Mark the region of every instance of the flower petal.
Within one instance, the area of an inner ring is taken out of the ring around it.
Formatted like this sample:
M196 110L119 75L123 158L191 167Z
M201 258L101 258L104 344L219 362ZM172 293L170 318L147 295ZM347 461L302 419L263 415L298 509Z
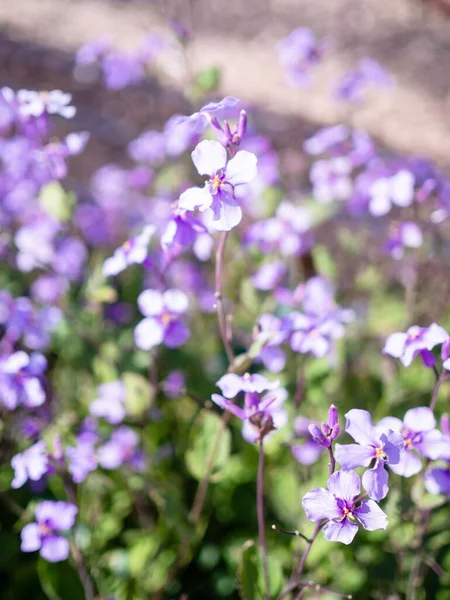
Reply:
M136 327L134 331L134 337L136 345L143 350L148 350L162 343L164 336L164 329L160 322L153 318L149 317L142 320Z
M368 493L370 498L378 501L383 499L387 494L389 490L388 484L389 476L384 467L384 463L381 461L377 461L375 467L365 472L362 478L362 483L364 488Z
M163 297L163 301L165 306L170 312L180 314L185 313L188 307L189 301L187 296L182 290L174 289L169 289L164 292Z
M346 420L345 431L359 444L365 446L376 442L376 433L373 425L371 416L368 411L359 409L352 409L347 413L345 415Z
M21 550L24 552L32 552L40 549L41 545L41 539L39 531L39 527L37 523L29 523L22 529L21 534Z
M427 407L417 407L419 408L414 408L407 411L404 418L404 424L410 431L417 432L423 432L430 431L436 427L436 420L432 410Z
M342 517L342 513L334 496L331 492L323 488L318 488L310 491L303 497L302 504L307 516L310 521L316 522L326 518L328 520L336 518L337 519Z
M215 384L220 388L223 395L227 398L232 398L236 396L243 388L243 381L241 377L236 374L232 373L228 373L220 378Z
M404 351L407 338L408 337L406 333L392 333L386 340L385 345L383 349L383 354L387 354L392 356L396 358L400 358Z
M361 446L357 444L349 444L347 445L335 444L335 455L336 461L340 464L342 469L347 470L353 469L360 466L368 467L375 456L375 452L373 448L368 446Z
M369 531L379 530L383 530L387 528L388 521L387 520L387 516L373 500L366 500L361 503L361 505L352 511L364 528Z
M240 206L219 202L215 209L213 219L211 222L212 227L219 231L230 231L234 227L238 225L242 219L242 211Z
M226 150L218 141L212 140L204 140L198 144L191 155L195 166L200 175L213 175L218 171L225 167L227 159L227 154Z
M257 159L256 154L243 150L238 152L228 163L226 169L226 181L234 186L249 183L257 176Z
M349 471L339 471L332 474L329 479L327 486L330 492L332 492L335 497L346 501L350 504L352 504L354 499L359 495L361 487L361 483L359 475L355 471L351 470Z
M198 209L203 210L211 206L212 202L212 197L207 188L191 187L186 190L181 194L179 198L178 203L179 208L190 211L193 211Z
M413 452L409 450L405 450L402 454L399 463L393 465L389 465L392 471L398 475L402 476L407 478L419 473L422 467L422 462L418 456Z
M177 319L178 320L172 320L166 328L164 332L164 343L167 347L172 348L177 348L181 346L186 342L190 335L190 331L186 324L181 321Z
M335 541L343 543L347 545L352 542L358 530L358 526L356 523L352 523L347 519L339 522L329 521L323 528L323 532L324 536L327 541Z
M52 562L57 562L62 561L67 559L69 555L69 543L67 539L60 536L50 536L43 539L42 546L40 552L41 556L46 560Z
M318 459L324 450L324 448L317 443L312 440L308 440L302 444L296 444L292 445L291 450L294 457L300 464L307 465L311 465L315 463Z
M138 305L141 312L144 316L149 317L160 315L163 311L164 303L162 294L156 290L149 289L140 293L137 299Z

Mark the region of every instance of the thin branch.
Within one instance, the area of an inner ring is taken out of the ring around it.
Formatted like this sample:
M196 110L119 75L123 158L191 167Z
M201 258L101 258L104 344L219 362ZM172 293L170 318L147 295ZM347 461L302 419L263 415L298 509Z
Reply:
M264 500L263 496L264 492L264 457L263 440L260 438L259 445L259 455L257 481L257 505L258 527L260 550L263 568L265 587L265 600L270 600L270 581L267 551L265 530L264 507Z
M228 237L228 232L224 231L221 235L217 249L216 254L215 283L215 289L216 307L218 318L220 335L229 363L232 364L234 360L234 354L230 343L229 334L229 327L227 324L227 318L223 302L222 290L223 288L223 267L225 248Z

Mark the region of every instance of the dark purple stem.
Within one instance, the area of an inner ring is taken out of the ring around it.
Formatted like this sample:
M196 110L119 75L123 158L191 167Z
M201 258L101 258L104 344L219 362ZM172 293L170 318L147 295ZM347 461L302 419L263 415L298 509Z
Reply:
M265 588L265 600L270 600L270 582L266 542L264 512L264 500L263 496L264 492L264 457L263 442L262 438L259 442L259 456L257 482L257 508L258 526L260 550L264 576Z
M331 445L328 449L330 461L329 464L329 473L330 477L334 472L335 470L336 463L334 455L332 446Z

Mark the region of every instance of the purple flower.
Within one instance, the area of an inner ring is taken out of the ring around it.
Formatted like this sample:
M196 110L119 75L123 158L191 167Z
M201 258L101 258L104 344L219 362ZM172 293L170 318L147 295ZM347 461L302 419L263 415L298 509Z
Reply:
M61 534L67 531L73 527L78 510L76 506L67 502L61 502L45 501L38 504L35 510L36 522L30 523L23 528L21 534L21 550L24 552L31 552L39 550L42 557L46 560L52 562L64 561L68 558L70 549L68 540Z
M177 289L170 289L162 293L156 290L146 290L139 295L138 304L141 311L146 317L135 327L135 341L137 346L145 351L163 343L170 348L177 348L186 342L190 334L189 329L179 317L188 309L188 299L185 293Z
M275 373L281 372L284 368L286 363L286 358L284 350L279 347L289 338L291 328L291 323L289 318L279 318L271 314L262 314L257 323L258 332L254 340L261 345L261 349L259 353L259 358L267 369Z
M138 82L144 77L145 73L143 66L139 58L131 54L115 52L111 52L102 58L102 63L103 73L105 86L109 89L114 90L119 90Z
M213 393L212 400L221 408L230 412L244 422L242 432L244 439L251 443L264 439L275 430L284 427L287 422L288 416L283 404L287 397L287 391L279 387L279 381L269 382L264 376L256 374L252 375L247 373L242 377L235 374L226 374L215 384L221 389L223 396ZM244 392L244 406L241 408L228 399L235 397L240 392Z
M419 227L416 223L409 221L391 225L391 230L387 241L384 248L394 259L398 260L403 257L405 248L417 248L421 246L423 242L423 236Z
M198 234L207 232L206 226L198 220L194 218L190 212L178 209L175 209L161 236L161 246L166 251L179 248L182 249L191 245L196 239Z
M128 147L128 154L134 161L155 164L161 163L165 157L165 137L163 133L156 131L149 130L144 132L137 138L130 143Z
M322 423L320 428L315 424L310 424L308 428L313 440L325 448L329 448L332 446L332 442L339 436L340 430L338 419L338 411L335 405L332 404L329 409L327 422Z
M130 465L137 471L142 471L145 467L145 457L142 451L138 449L139 439L137 433L130 428L123 426L116 430L112 435L110 440L106 443L98 448L98 459L99 463L104 469L111 470L117 469L124 464Z
M340 148L344 142L346 142L350 136L351 131L347 125L342 124L326 127L321 129L310 138L304 142L303 148L309 155L318 156L325 153L329 150Z
M420 355L426 367L433 367L436 362L435 356L430 351L436 346L442 344L448 340L450 336L444 329L435 323L426 328L415 326L410 327L406 333L393 333L387 339L383 349L383 353L400 359L404 366L409 366L417 355Z
M162 385L162 388L165 394L170 398L177 398L181 396L185 388L185 378L183 372L178 370L175 370L170 373L164 381Z
M205 184L204 188L193 187L182 193L179 199L179 207L190 211L198 209L202 211L208 210L212 216L214 228L224 231L229 231L241 221L242 211L235 197L234 191L236 187L251 182L257 175L257 159L254 154L244 150L238 152L231 160L227 161L227 153L225 148L217 141L204 140L198 144L192 153L192 159L200 175L208 175L209 179Z
M156 229L154 225L147 225L139 235L126 241L123 245L116 249L112 257L108 258L103 265L103 275L108 276L116 275L125 270L130 264L142 264L147 257L148 253L148 245Z
M305 417L298 417L294 422L294 430L295 434L301 441L301 443L295 443L291 445L291 450L294 457L299 463L308 466L315 463L326 448L314 440L310 432L309 427L314 424L318 426L319 424Z
M413 173L403 168L394 175L390 177L382 177L375 180L371 185L369 189L370 200L369 205L369 210L373 216L381 216L387 214L391 209L392 205L396 205L400 207L406 207L411 205L414 199L414 189L415 179Z
M313 193L316 200L321 203L329 203L334 200L339 201L347 200L351 195L353 186L352 185L351 174L353 167L351 160L347 157L342 156L325 160L325 159L315 161L311 167L310 178L313 185Z
M19 110L21 114L27 117L31 116L36 118L41 116L45 113L52 114L58 114L63 117L69 119L74 117L77 109L70 104L73 96L69 93L65 93L60 90L55 90L48 92L43 91L41 92L30 90L22 89L17 92L17 99L19 103Z
M338 82L335 91L335 96L340 99L352 102L361 102L364 98L365 93L369 87L373 86L382 87L388 87L392 85L392 78L381 66L378 62L372 59L366 58L359 61L355 69L351 70L343 75Z
M234 111L239 103L239 99L228 96L217 102L211 102L202 107L199 112L196 112L189 116L181 116L173 117L171 124L172 130L176 133L179 129L183 129L183 138L187 133L190 137L201 134L213 118L217 121L218 119L227 117L230 113Z
M46 360L43 355L36 353L29 355L22 351L18 351L7 358L0 359L0 402L9 410L13 410L20 405L30 408L34 408L43 404L45 400L45 393L40 378L46 367Z
M443 494L450 498L450 462L444 467L432 467L426 472L424 477L425 487L430 494Z
M352 542L358 529L358 522L367 531L384 530L387 526L387 516L373 500L364 500L357 506L357 498L360 494L361 484L360 478L354 470L334 472L330 477L327 485L328 489L320 488L309 491L303 498L302 503L308 519L314 522L327 521L323 528L324 538L329 541L338 541L347 545Z
M287 272L287 267L285 263L281 261L271 261L273 262L266 263L261 266L251 278L251 281L255 288L260 290L267 291L274 289L279 284L281 280Z
M352 409L345 415L346 419L345 431L355 440L356 444L342 445L336 443L335 456L343 470L350 470L360 466L368 467L374 459L375 463L373 468L365 472L362 479L363 485L371 498L378 501L384 498L387 494L389 489L388 484L389 474L384 468L385 464L396 465L400 462L404 444L402 435L389 429L386 433L377 431L373 425L370 413L364 410Z
M96 451L95 444L97 441L97 437L95 433L89 432L78 435L76 446L66 448L66 456L69 462L68 469L75 483L80 483L84 481L89 473L95 471L98 465L98 457Z
M95 417L102 417L108 422L112 424L118 424L122 422L126 414L125 406L126 390L124 383L121 381L116 381L103 384L98 387L98 398L94 399L90 405L89 410L90 414Z
M312 67L316 65L322 57L323 51L323 45L317 41L314 34L310 29L304 28L297 28L286 38L277 43L278 56L281 64L285 70L288 83L297 87L303 86L308 80L308 74Z
M436 428L436 420L431 409L427 407L418 407L407 411L403 421L394 417L384 417L377 425L376 430L386 432L390 430L401 433L403 437L404 450L401 454L400 461L396 464L389 464L390 468L397 474L406 477L410 477L418 473L422 467L422 462L418 455L422 455L430 459L435 459L439 458L443 446L442 434Z
M49 467L45 441L41 440L23 452L14 456L11 461L11 465L14 470L14 477L11 483L11 488L16 489L22 487L28 480L35 481L39 481L47 472Z

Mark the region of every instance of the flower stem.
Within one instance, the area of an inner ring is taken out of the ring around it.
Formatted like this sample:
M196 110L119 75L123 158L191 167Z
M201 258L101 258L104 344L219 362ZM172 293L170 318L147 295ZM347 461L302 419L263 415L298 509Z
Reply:
M264 459L263 440L260 438L259 445L259 456L257 482L257 513L260 551L264 575L265 589L265 600L270 600L270 579L269 572L265 530L264 509L264 500L263 496L264 492Z
M215 282L215 291L216 305L220 334L222 341L229 363L232 364L234 360L234 354L230 342L227 330L227 320L224 307L222 294L223 284L223 267L225 248L228 236L228 231L223 231L220 237L216 253Z
M431 512L430 510L424 512L423 511L418 530L418 538L416 544L416 552L415 552L408 582L407 594L406 595L407 600L416 600L416 596L421 584L422 576L421 570L422 572L423 555L422 551L429 519Z
M334 455L332 446L328 447L330 461L329 464L329 474L330 476L334 473L335 469L336 463Z
M433 390L432 398L430 404L430 408L433 412L434 411L437 401L439 391L440 387L443 382L443 381L447 379L447 373L443 370L437 379Z

